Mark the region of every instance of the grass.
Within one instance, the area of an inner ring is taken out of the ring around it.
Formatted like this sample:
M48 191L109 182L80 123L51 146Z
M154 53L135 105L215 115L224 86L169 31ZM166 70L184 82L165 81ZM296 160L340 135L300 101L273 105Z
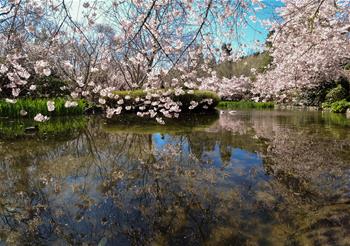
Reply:
M272 102L263 102L245 101L222 101L218 103L217 108L220 109L263 109L274 108L274 103Z
M121 97L123 97L127 96L127 95L131 97L131 99L136 99L138 97L144 97L148 94L143 90L127 90L123 91L115 91L112 93Z
M23 118L20 113L22 109L27 112L27 117L33 117L37 114L40 113L44 115L51 116L59 116L78 115L82 115L87 105L86 101L82 100L75 101L79 104L75 107L66 108L65 105L66 100L62 98L56 98L51 100L55 102L55 111L49 112L47 108L47 103L50 99L18 99L16 103L9 103L4 100L0 100L0 117Z

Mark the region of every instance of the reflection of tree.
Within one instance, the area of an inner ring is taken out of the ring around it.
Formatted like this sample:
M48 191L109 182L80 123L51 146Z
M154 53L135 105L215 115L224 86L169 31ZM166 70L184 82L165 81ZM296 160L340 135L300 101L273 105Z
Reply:
M0 178L4 181L0 191L0 227L4 238L41 244L49 240L75 244L86 242L97 244L102 240L122 244L179 244L185 241L194 244L228 244L235 242L239 244L277 244L288 239L301 244L324 243L334 237L346 240L349 230L348 188L349 184L349 136L345 129L336 127L322 128L311 124L320 120L317 116L289 116L284 113L267 113L252 112L225 115L225 121L241 122L225 130L230 123L221 121L204 131L189 132L177 135L164 135L163 141L169 145L160 150L151 134L106 131L98 120L91 120L88 127L75 139L64 142L28 142L24 140L0 150L4 154L0 161ZM232 153L235 148L256 152L265 157L263 165L251 165L250 161L232 164ZM219 157L222 166L217 167L203 160L203 153L214 151ZM308 127L304 122L313 125ZM335 133L341 137L335 138ZM341 245L341 240L335 242Z

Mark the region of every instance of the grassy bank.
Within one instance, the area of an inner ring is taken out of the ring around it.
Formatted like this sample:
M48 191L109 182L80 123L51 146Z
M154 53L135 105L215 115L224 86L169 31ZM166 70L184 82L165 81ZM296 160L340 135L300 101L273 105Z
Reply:
M6 117L15 118L24 117L23 112L25 111L27 113L25 117L33 117L37 114L40 113L44 115L51 116L59 116L78 115L82 115L87 106L86 101L82 100L76 101L78 105L74 107L65 108L65 104L66 100L62 98L56 98L51 100L55 102L55 111L49 112L47 107L47 103L50 99L19 99L14 103L9 103L4 100L0 100L0 117Z
M217 108L220 109L263 109L274 108L274 103L272 102L263 102L245 101L222 101L218 103Z

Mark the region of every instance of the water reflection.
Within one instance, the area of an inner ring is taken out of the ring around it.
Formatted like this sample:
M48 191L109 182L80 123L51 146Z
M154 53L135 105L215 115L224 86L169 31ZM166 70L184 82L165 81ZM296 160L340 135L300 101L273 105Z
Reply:
M110 122L92 117L71 134L63 138L56 139L34 135L22 137L16 140L7 137L0 140L0 176L2 183L0 190L0 240L8 244L43 244L160 245L281 245L281 241L288 245L346 245L350 239L350 122L341 116L311 112L265 111L222 111L220 116L193 117L181 124L172 121L165 127L145 122L131 124L128 118Z

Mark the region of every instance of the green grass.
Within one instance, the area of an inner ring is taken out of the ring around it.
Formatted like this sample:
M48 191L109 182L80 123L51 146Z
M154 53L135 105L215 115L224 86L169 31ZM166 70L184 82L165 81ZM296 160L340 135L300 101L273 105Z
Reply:
M345 113L348 108L350 108L350 102L349 102L344 99L344 100L337 101L332 103L327 102L322 104L322 108L325 109L330 109L331 112L336 113Z
M222 101L218 103L217 108L220 109L263 109L274 108L274 103L272 102L263 102L245 101Z
M25 110L28 113L26 117L33 117L37 114L40 113L44 115L51 116L57 116L78 115L82 115L87 105L86 101L82 100L75 101L79 104L75 107L68 108L64 107L66 100L62 98L57 98L51 100L55 102L55 109L53 112L49 112L47 108L47 102L50 99L18 99L16 103L9 103L4 100L0 100L0 117L18 118L23 117L20 113L21 110Z
M112 93L121 97L123 97L127 96L127 95L131 97L131 99L136 99L138 97L144 97L148 94L143 90L127 90L123 91L115 91Z

